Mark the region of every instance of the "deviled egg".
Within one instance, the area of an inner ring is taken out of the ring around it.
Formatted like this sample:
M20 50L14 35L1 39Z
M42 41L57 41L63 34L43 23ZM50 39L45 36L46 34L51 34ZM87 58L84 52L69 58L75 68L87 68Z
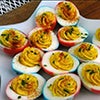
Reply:
M6 53L10 55L14 55L21 51L26 47L29 45L28 39L26 35L27 34L25 34L20 31L16 29L10 28L3 28L1 29L0 30L0 46L2 50Z
M41 75L37 74L22 74L18 76L17 76L9 81L6 88L6 93L9 99L14 100L33 100L39 97L42 93L42 91L44 84L46 81Z
M30 32L28 36L31 46L35 46L35 47L39 48L44 51L48 51L57 49L59 45L59 43L58 39L56 35L53 31L45 29L38 27L35 28Z
M79 93L81 86L81 82L79 76L78 76L75 74L69 73L71 74L63 74L57 75L53 77L48 80L47 81L45 85L44 86L43 91L43 95L46 100L71 100Z
M56 22L56 17L54 9L48 6L43 6L39 8L36 13L35 20L36 21L36 25L43 28L53 30L55 28L56 24L57 20Z
M84 86L90 91L95 93L99 93L100 95L100 63L90 62L86 62L88 63L82 63L78 68L78 74L80 77Z
M100 49L100 28L98 28L93 36L92 40L93 44L97 45Z
M72 2L68 1L63 1L59 2L56 6L56 12L57 22L62 26L68 26L73 25L77 25L78 22L80 18L79 10L78 9Z
M81 43L76 45L70 48L69 48L68 52L69 52L74 55L82 62L94 61L95 62L100 62L100 52L99 48L95 45L91 43L87 42L83 42Z
M65 46L70 47L82 42L87 38L89 33L82 27L80 26L66 26L62 27L58 30L58 34L56 35L58 35L58 39L60 43L61 44Z
M75 57L73 56L69 53L65 51L60 50L56 50L54 51L50 51L46 53L43 55L41 63L42 67L46 73L50 74L51 75L62 74L63 73L74 72L77 68L79 64L79 60Z
M42 59L42 57L44 53L44 52L37 48L33 47L26 47L23 51L15 55L12 60L12 69L15 71L19 73L33 73L38 72L41 68L40 63Z

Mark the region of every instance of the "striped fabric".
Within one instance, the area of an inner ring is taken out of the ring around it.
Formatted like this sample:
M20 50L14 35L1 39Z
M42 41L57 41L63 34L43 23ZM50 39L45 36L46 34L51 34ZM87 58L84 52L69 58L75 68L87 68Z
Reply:
M28 2L32 1L30 0L0 0L0 15L4 14L8 12L21 6Z

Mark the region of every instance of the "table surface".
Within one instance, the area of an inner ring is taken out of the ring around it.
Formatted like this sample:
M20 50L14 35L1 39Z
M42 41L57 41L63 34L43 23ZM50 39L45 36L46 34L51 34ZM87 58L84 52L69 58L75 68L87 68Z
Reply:
M34 11L36 7L37 7L41 0L31 0L30 2L16 9L5 14L1 16L0 17L0 25L4 25L18 23L22 22L28 19ZM69 0L71 1L76 5L79 10L81 15L84 17L92 19L100 19L100 0ZM52 3L52 0L51 1Z

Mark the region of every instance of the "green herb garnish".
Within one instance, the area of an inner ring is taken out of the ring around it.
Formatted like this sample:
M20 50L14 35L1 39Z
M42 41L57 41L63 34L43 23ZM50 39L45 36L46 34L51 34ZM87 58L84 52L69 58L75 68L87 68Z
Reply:
M20 97L22 96L18 96L18 99L22 98Z
M27 84L25 80L22 80L21 83L24 87L25 84Z

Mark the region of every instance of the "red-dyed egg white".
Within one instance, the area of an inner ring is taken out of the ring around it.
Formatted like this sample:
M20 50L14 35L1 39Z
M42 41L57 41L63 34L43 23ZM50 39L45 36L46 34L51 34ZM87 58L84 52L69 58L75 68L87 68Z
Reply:
M35 18L36 24L39 28L40 27L47 29L53 30L55 28L57 21L56 22L56 17L54 9L48 6L43 6L41 7L37 10Z
M69 53L61 50L53 50L55 51L50 51L44 54L42 58L41 65L44 71L50 75L54 75L61 74L71 72L77 71L76 70L79 64L79 60L75 57ZM50 57L54 55L55 54L55 56L58 56L56 57L54 57L52 61L50 61ZM57 53L59 53L59 56L57 55L56 54ZM66 58L67 57L69 58ZM52 63L54 64L51 64Z
M17 76L10 80L7 85L7 87L6 87L6 94L10 100L33 100L39 97L42 94L42 90L45 83L47 81L41 75L38 74L29 74L29 75L33 75L38 80L38 86L36 90L34 90L33 94L25 96L25 95L21 95L17 93L11 87L12 82L15 78L19 77L19 76ZM24 81L24 79L23 79L21 84L23 85L26 84ZM29 85L30 83L27 83ZM35 93L37 91L37 93ZM22 74L20 76L21 76ZM28 75L28 74L27 74ZM28 80L28 79L27 79ZM28 82L28 81L27 81ZM19 84L20 84L20 83ZM23 90L24 91L24 90ZM26 91L26 90L25 90ZM33 91L33 90L32 90Z
M7 54L12 56L20 52L26 47L29 45L29 42L26 34L25 34L19 30L11 28L1 28L0 31L0 46L1 50Z
M88 37L89 33L88 34L87 30L80 26L64 26L66 27L61 27L58 31L58 35L57 33L58 39L61 45L62 44L64 46L69 47L73 46L82 42Z

